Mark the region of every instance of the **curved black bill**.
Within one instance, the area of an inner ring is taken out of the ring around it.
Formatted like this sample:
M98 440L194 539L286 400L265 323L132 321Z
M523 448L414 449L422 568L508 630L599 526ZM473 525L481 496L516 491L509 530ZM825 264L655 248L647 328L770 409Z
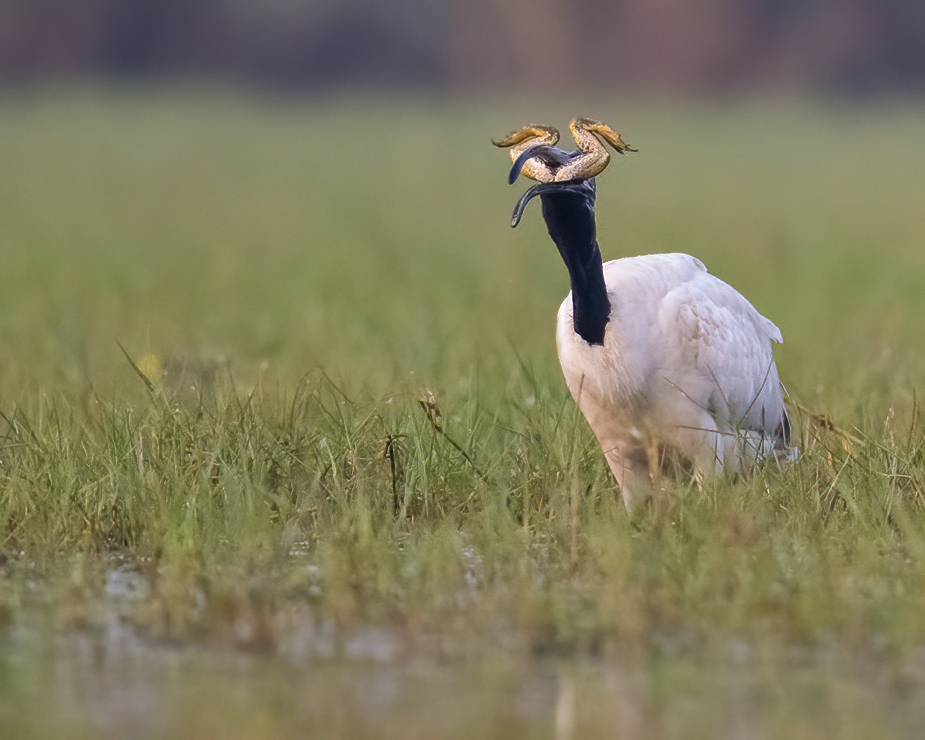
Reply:
M537 184L529 188L520 198L516 204L512 215L511 224L511 228L516 228L519 223L528 204L535 197L547 193L557 191L561 191L567 189L569 185L574 185L574 183L566 182L562 183L543 183Z

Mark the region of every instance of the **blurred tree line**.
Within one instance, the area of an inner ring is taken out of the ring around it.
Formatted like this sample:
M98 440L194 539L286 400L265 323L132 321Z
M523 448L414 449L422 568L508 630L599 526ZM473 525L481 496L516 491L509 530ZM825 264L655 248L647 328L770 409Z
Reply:
M309 86L342 85L404 85L459 89L483 86L549 88L590 84L632 89L710 91L773 86L822 86L855 92L889 87L920 88L925 84L925 0L544 0L473 0L464 3L429 0L27 0L0 0L0 81L8 83L63 76L205 74Z

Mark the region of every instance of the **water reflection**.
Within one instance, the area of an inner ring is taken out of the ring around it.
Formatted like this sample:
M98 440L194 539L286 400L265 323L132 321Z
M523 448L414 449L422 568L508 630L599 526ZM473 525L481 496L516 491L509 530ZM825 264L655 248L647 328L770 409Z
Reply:
M245 643L168 640L144 633L128 618L132 608L150 597L150 584L138 570L121 566L107 575L105 619L63 627L40 608L22 611L14 623L0 630L0 737L153 738L173 737L272 738L552 738L556 740L714 737L726 740L752 740L798 734L831 737L915 737L925 736L925 650L897 661L871 647L851 654L832 642L765 656L731 637L704 651L679 635L617 655L536 655L514 636L481 636L478 644L465 644L466 636L449 634L424 635L386 626L344 626L317 617L310 608L280 610L273 627L276 638L269 649L241 649Z

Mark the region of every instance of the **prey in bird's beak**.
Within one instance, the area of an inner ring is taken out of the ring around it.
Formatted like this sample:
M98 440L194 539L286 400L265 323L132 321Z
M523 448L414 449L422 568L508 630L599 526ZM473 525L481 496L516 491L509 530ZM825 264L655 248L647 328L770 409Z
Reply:
M536 196L556 192L569 192L591 198L592 206L594 195L593 179L608 166L611 156L605 144L620 154L637 151L625 143L620 134L601 122L585 118L576 118L569 127L578 147L577 151L569 152L557 146L560 136L554 127L534 125L526 126L501 140L492 142L495 146L509 148L513 163L508 181L512 185L521 174L540 183L526 191L516 204L512 218L512 228L517 226L529 201ZM592 182L591 188L579 187L585 182Z
M509 184L514 184L529 160L534 159L541 165L555 172L570 161L570 153L558 147L545 144L537 144L526 149L515 159L508 178Z

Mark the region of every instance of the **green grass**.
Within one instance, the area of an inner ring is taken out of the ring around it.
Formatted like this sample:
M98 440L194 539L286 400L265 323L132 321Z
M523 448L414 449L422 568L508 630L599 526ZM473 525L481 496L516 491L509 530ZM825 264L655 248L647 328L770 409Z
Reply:
M285 99L183 89L7 91L0 107L0 245L0 735L23 737L177 737L554 737L601 737L920 737L925 723L925 441L917 401L925 366L925 219L920 104L886 100L864 106L764 101L716 105L578 102ZM641 153L621 159L600 181L598 214L604 257L660 251L693 252L779 324L787 341L776 353L794 402L803 456L792 468L765 468L748 480L669 484L662 510L626 516L591 433L567 397L555 356L552 325L568 279L535 211L513 232L506 225L520 188L505 185L508 158L488 141L529 120L563 124L577 113L612 122Z

